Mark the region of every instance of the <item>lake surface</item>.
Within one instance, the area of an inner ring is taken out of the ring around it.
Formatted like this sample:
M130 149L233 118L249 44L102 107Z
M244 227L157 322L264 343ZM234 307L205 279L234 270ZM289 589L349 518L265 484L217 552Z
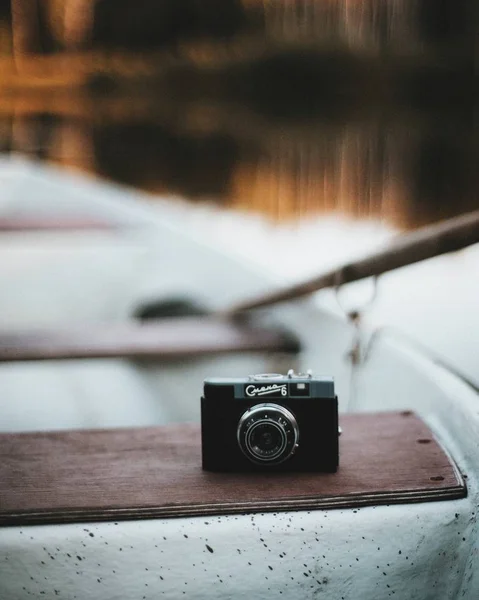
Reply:
M230 0L206 2L198 14L195 2L163 3L139 0L133 20L126 2L75 3L81 8L67 11L68 2L47 1L32 10L12 29L7 3L1 4L0 55L4 75L0 84L0 150L86 172L159 195L266 216L274 222L307 222L321 215L339 214L349 219L378 221L399 229L409 229L478 207L478 145L475 57L476 11L474 2L441 0L341 1L267 2Z

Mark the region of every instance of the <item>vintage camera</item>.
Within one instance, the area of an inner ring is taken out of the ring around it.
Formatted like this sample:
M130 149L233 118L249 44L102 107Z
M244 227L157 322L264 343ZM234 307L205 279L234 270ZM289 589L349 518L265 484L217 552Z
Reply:
M204 395L201 400L202 438L202 453L203 469L210 471L234 472L239 471L297 471L336 472L338 465L338 405L333 378L314 378L311 373L296 375L291 369L287 375L275 374L262 374L239 379L225 378L215 378L204 380Z

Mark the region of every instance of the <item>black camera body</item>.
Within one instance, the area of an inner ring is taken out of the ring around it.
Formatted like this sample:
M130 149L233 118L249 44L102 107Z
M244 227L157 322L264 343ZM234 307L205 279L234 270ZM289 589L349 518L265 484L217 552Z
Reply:
M315 378L310 374L299 374L289 371L287 375L274 374L263 374L240 379L226 378L215 378L204 380L204 395L201 400L202 442L202 462L204 470L221 472L282 471L309 472L336 472L339 460L338 437L338 404L333 378Z

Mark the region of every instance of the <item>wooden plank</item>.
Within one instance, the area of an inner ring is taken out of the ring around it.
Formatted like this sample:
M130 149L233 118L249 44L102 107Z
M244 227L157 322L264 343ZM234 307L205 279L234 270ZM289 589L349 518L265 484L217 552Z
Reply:
M98 219L82 218L67 218L57 217L59 218L27 217L19 216L17 217L0 217L0 233L7 232L44 231L70 231L87 230L114 230L119 229L121 223L110 222Z
M463 479L424 423L411 413L395 413L344 415L341 420L343 431L340 444L340 468L336 474L287 473L267 474L225 474L204 472L201 468L200 429L197 425L181 425L151 428L11 434L0 434L0 524L6 525L148 518L345 507L454 499L467 496Z
M48 330L8 331L0 332L0 362L118 357L133 358L177 359L182 357L230 352L263 351L297 352L299 348L296 341L290 336L281 331L256 327L250 324L233 322L216 317L181 317L146 323L94 324Z

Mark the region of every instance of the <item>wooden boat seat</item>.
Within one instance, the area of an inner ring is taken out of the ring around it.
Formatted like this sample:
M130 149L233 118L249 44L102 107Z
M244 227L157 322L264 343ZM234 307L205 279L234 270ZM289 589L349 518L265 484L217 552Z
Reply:
M340 468L337 474L215 474L202 471L200 431L197 425L40 433L0 434L0 525L38 524L258 512L302 510L455 499L466 496L466 486L458 471L425 424L411 412L344 415L341 420L343 431L340 443Z
M21 332L0 332L0 362L64 359L109 358L115 357L128 358L153 358L159 360L168 360L201 355L222 354L230 352L255 352L274 351L295 353L299 351L299 344L295 338L282 330L268 329L243 321L236 321L213 317L202 316L175 318L141 324L133 322L117 324L65 327L55 329L29 330Z
M122 227L121 222L116 223L112 221L97 219L86 217L81 218L75 217L66 218L62 216L45 217L39 216L12 216L0 217L0 233L51 231L96 231L94 230L105 231L115 230Z

